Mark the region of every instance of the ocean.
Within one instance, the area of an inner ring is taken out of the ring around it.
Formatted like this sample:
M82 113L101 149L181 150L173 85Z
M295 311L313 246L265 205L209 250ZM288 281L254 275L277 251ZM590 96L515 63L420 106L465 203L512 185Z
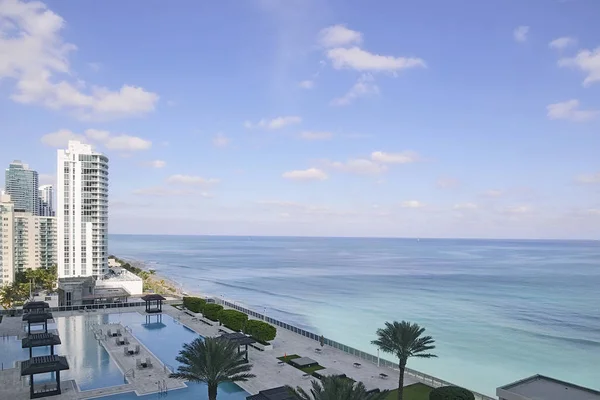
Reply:
M494 395L496 387L536 374L542 374L600 390L600 241L566 241L342 238L174 236L109 235L109 252L119 257L145 261L160 274L180 283L186 291L219 296L266 313L270 316L303 327L350 346L376 354L376 348L370 344L378 327L382 327L385 321L406 320L420 324L436 340L435 359L410 359L407 366L485 394ZM396 361L392 355L382 357Z

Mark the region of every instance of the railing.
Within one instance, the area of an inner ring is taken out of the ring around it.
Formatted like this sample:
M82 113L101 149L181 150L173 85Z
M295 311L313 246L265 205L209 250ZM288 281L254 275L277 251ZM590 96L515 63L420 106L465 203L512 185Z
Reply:
M265 321L318 342L320 341L321 336L314 333L283 322L246 308L239 305L219 298L214 298L215 302L244 313L255 318ZM398 371L398 366L397 362L392 362L335 341L325 338L323 342L327 345L364 360L383 367ZM454 386L454 384L427 374L409 368L405 368L405 374L431 387ZM489 396L474 392L475 400L497 400Z
M135 307L145 307L145 302L142 301L138 302L122 302L114 303L92 304L80 305L66 306L52 307L48 310L51 312L79 311L80 310L85 311L89 311L107 309L119 309ZM23 309L10 309L6 310L0 310L0 315L7 316L19 316L23 315L24 311ZM165 304L176 304L181 302L181 300L167 300L162 303Z

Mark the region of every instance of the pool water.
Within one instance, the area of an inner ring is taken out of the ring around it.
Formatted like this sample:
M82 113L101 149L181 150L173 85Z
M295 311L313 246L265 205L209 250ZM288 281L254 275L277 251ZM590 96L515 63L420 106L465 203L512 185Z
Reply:
M175 319L166 314L150 315L143 315L135 313L112 314L108 315L108 322L115 323L120 323L131 328L133 335L141 342L157 357L171 369L179 364L175 359L184 343L188 343L201 336ZM208 398L206 384L187 382L188 388L168 391L168 400L180 400L195 399L202 400ZM245 400L249 394L242 390L238 385L230 384L219 385L218 400ZM162 398L158 393L142 396L138 396L133 392L102 397L106 400L145 400Z
M124 383L123 373L102 346L95 338L93 332L90 328L90 323L102 323L104 315L96 314L92 315L80 315L68 317L55 317L55 323L48 324L49 331L56 330L63 344L54 347L56 354L66 355L71 369L61 372L61 380L75 380L81 391L119 385ZM0 361L4 368L14 368L15 362L29 359L29 349L22 349L20 340L15 337L9 337L0 339ZM33 348L33 355L37 356L50 354L50 347ZM42 382L55 379L53 374L41 374L35 376L35 382ZM32 325L32 332L41 332L40 328L35 329Z

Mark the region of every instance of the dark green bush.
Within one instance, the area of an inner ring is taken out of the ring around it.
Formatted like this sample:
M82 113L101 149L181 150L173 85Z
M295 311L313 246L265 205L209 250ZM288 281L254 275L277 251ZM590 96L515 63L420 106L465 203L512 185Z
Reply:
M239 331L243 330L248 320L248 315L239 311L233 310L222 310L219 314L219 320L222 325L226 326L226 327L235 331Z
M198 313L203 312L203 310L206 305L206 300L201 298L195 297L184 297L183 299L183 303L184 307L193 312Z
M221 305L216 304L212 303L209 303L204 306L203 311L203 315L207 318L211 320L216 322L219 318L219 314L223 308Z
M275 339L277 331L275 327L265 322L257 320L250 320L246 322L245 333L250 335L259 342L263 344L268 344L269 341Z
M429 395L429 400L475 400L473 393L466 389L460 387L452 386L446 386L433 389Z

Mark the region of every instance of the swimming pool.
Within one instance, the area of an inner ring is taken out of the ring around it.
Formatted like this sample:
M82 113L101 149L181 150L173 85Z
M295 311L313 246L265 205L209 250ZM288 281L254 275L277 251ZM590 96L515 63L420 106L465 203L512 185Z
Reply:
M124 383L123 374L102 346L95 338L93 332L89 327L93 323L106 323L108 315L94 314L90 315L80 315L68 317L56 317L54 322L47 327L51 330L57 330L63 344L55 347L56 354L66 355L71 369L61 372L61 380L75 380L81 391L119 385ZM29 349L21 349L21 341L14 336L0 339L0 358L3 368L13 368L16 361L29 360ZM47 347L33 348L33 356L49 354L51 350ZM36 382L43 382L47 380L54 380L53 374L42 374L36 377Z
M176 367L178 363L175 359L183 343L190 342L200 336L195 332L167 314L149 315L143 315L135 313L112 314L108 315L108 322L121 324L130 327L134 336L141 342L157 357L170 368ZM168 391L168 399L173 400L180 400L195 399L202 400L208 398L207 385L187 382L188 388ZM235 384L224 384L219 387L218 400L245 400L248 394ZM101 397L106 400L147 400L160 398L158 393L142 396L138 396L133 392Z

